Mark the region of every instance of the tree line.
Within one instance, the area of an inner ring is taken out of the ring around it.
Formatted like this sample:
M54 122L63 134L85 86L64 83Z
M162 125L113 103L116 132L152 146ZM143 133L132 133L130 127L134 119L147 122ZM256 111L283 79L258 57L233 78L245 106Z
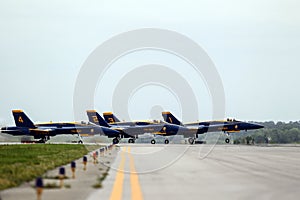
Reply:
M243 134L235 134L234 139L234 143L237 144L260 144L264 143L277 144L300 143L300 121L290 122L280 122L280 121L276 123L272 121L267 121L269 122L254 122L260 124L264 126L266 128L246 132Z

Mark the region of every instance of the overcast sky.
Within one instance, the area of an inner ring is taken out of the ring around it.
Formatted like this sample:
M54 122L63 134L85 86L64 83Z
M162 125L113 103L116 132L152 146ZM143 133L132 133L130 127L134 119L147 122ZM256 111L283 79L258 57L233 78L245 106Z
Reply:
M243 120L280 120L287 121L300 119L300 80L300 23L299 0L262 0L240 1L236 0L172 1L153 0L149 1L74 1L33 1L1 0L0 5L0 70L1 74L0 85L0 119L2 124L13 124L11 110L17 108L25 110L34 121L73 121L73 93L77 75L83 63L94 49L115 35L131 30L148 27L172 30L184 35L195 41L204 49L215 64L223 83L226 100L226 116L234 117ZM193 76L181 61L175 62L175 58L164 53L144 52L130 55L115 63L100 83L105 85L106 89L99 91L95 94L96 109L100 112L113 110L110 96L114 86L126 71L118 74L118 66L125 65L129 67L145 64L162 63L171 65L185 77ZM134 94L128 106L131 119L151 118L151 109L157 105L163 104L163 109L172 110L179 118L181 114L180 107L169 93L161 88L151 87L142 92ZM209 95L202 80L193 79L192 84L200 105L198 119L208 119L212 116ZM155 93L162 97L160 102ZM197 119L186 119L190 121Z

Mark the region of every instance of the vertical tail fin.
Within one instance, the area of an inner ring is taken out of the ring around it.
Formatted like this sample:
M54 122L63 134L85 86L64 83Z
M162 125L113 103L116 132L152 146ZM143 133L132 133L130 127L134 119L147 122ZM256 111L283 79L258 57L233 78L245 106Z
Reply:
M178 125L182 126L183 124L170 112L162 112L162 117L163 115L164 121L165 121L169 123Z
M104 118L107 123L113 123L120 122L120 120L111 112L104 112L103 114Z
M22 110L12 110L12 114L13 114L16 126L19 127L36 128L34 124L27 116Z
M98 125L106 127L110 127L110 126L98 113L94 110L87 110L87 114L90 122L91 122Z

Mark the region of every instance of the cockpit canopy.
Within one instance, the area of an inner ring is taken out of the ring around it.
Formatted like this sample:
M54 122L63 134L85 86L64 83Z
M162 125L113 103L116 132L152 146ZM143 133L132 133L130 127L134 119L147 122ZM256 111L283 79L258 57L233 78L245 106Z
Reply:
M237 120L233 118L234 119L228 118L227 117L227 122L237 122L239 120Z

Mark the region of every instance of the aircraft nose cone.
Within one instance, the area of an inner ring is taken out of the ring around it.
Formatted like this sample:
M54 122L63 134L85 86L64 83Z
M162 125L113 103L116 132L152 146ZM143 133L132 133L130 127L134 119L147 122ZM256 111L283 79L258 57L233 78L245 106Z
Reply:
M258 128L264 128L264 126L262 125L258 125Z
M254 124L253 127L255 129L259 129L264 128L264 126L259 124Z

